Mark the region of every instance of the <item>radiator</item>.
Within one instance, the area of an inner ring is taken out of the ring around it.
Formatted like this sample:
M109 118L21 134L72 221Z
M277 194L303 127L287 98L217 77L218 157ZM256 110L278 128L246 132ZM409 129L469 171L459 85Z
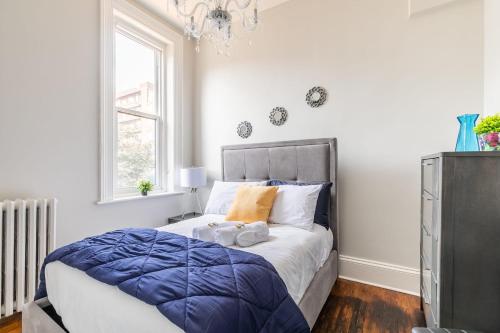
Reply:
M25 200L18 199L0 202L0 228L1 232L0 243L0 281L1 309L0 318L11 315L15 312L21 312L24 305L33 300L43 262L47 254L55 249L56 199L47 199Z

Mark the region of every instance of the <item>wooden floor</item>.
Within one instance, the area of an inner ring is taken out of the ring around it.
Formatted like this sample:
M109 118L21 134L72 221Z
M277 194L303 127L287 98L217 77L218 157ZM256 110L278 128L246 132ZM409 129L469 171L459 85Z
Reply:
M363 284L339 279L336 284L321 313L312 332L317 333L394 333L410 333L413 326L425 326L423 314L420 310L420 301L418 297L392 291Z
M6 318L1 321L0 322L0 333L20 333L22 332L21 323L21 316L20 314L16 314L16 315Z
M312 333L319 333L411 333L411 328L415 326L424 326L424 319L420 307L419 298L409 295L345 280L338 280L320 315ZM0 322L0 333L21 333L21 317L18 315Z

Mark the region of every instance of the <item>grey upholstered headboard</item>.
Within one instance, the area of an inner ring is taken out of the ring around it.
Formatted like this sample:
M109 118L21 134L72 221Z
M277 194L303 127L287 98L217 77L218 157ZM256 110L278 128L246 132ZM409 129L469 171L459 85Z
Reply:
M335 236L334 248L337 249L338 231L337 188L337 142L335 138L316 139L253 144L222 146L222 177L224 181L257 181L274 179L279 180L303 182L324 182L329 181L333 183L331 194L331 203L330 226Z

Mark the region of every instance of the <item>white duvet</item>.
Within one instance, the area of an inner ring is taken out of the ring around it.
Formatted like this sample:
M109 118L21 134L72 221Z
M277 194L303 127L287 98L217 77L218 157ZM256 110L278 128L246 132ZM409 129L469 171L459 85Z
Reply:
M90 277L83 272L58 262L54 262L46 266L46 285L49 299L57 312L63 319L64 324L71 333L117 333L182 332L182 330L171 322L158 311L156 307L145 303L121 291L116 287L102 283ZM284 225L270 224L270 240L247 248L233 247L241 250L261 255L274 266L286 285L289 293L295 302L299 303L315 274L321 267L327 259L333 247L333 237L332 232L316 224L311 231ZM220 222L224 220L224 216L218 215L206 215L201 217L162 227L157 229L191 237L193 227L204 225L211 222Z

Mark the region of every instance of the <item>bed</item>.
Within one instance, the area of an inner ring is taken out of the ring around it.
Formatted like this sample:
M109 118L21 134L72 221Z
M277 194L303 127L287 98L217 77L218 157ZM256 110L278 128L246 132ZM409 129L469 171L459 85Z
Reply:
M336 280L338 271L337 180L337 148L335 139L316 139L308 140L229 146L222 147L222 177L224 181L259 181L273 179L304 182L332 182L330 216L330 231L316 224L311 232L284 225L271 225L270 231L271 240L251 247L244 250L263 257L275 267L286 286L290 295L304 316L310 328L312 328ZM46 266L46 281L48 298L31 304L27 307L23 316L23 324L26 332L56 332L54 322L40 310L40 305L50 302L69 331L74 333L83 332L182 332L179 327L171 322L154 307L124 293L117 288L92 279L83 272L59 262L54 262ZM223 220L224 216L216 215L206 215L199 218L159 228L159 230L186 236L190 236L193 227Z

